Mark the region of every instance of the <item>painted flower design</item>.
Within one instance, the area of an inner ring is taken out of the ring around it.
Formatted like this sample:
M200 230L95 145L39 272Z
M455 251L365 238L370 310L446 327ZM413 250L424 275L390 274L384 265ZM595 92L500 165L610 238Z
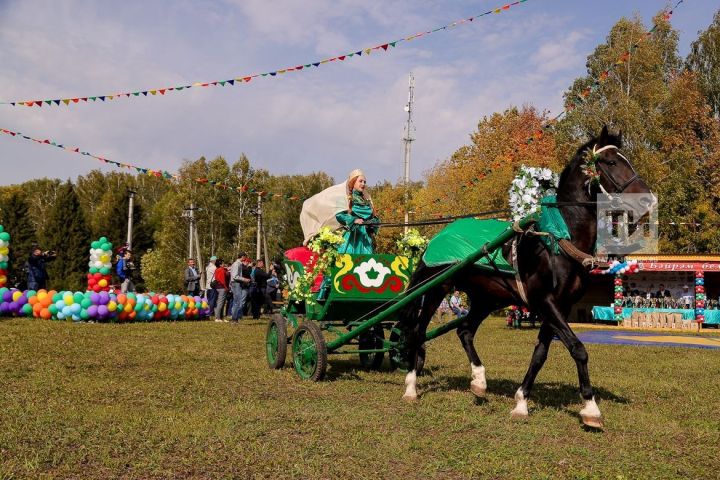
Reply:
M391 273L390 269L381 263L377 262L374 258L371 258L367 261L362 263L353 270L359 277L361 284L366 287L372 287L376 288L381 286L386 276Z
M288 264L285 264L286 273L285 278L288 284L289 289L292 290L296 285L301 275L298 271L294 271Z

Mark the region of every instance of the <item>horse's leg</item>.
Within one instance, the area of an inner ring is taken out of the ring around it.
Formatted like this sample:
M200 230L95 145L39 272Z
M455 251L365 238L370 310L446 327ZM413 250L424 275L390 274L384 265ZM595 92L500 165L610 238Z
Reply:
M566 315L551 301L546 303L547 310L546 321L550 321L553 329L568 350L571 356L576 362L581 395L585 403L584 408L580 411L580 415L584 424L591 427L598 428L602 428L603 424L602 415L598 407L594 397L587 366L588 362L588 353L582 342L578 338L569 326L566 320Z
M528 415L527 401L536 377L538 373L545 363L550 345L553 337L553 330L548 322L544 321L541 325L538 335L538 339L532 357L530 365L522 384L515 394L516 406L511 413L512 419L526 419Z
M471 374L470 390L478 397L485 397L487 386L485 374L485 369L474 346L474 337L478 328L489 313L486 309L480 309L479 299L472 302L471 308L465 319L457 328L456 332L467 355L470 362Z
M442 285L427 292L424 296L422 305L418 319L412 334L408 333L409 358L412 362L414 368L408 372L405 378L405 392L402 398L406 401L411 402L416 401L418 397L417 388L417 376L422 370L425 359L425 351L423 347L427 328L432 316L442 301L446 291Z

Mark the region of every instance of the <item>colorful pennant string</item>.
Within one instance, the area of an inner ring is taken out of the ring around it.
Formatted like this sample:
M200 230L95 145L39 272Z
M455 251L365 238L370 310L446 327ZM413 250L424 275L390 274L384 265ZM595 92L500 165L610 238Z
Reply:
M345 54L312 62L299 64L293 66L258 74L236 76L232 79L204 82L196 82L184 85L110 94L69 98L0 102L0 104L15 106L40 107L44 105L51 106L70 106L83 102L108 102L116 99L127 98L138 98L152 96L163 96L170 93L183 91L195 87L218 87L233 86L251 82L254 78L263 77L274 77L288 73L294 73L313 68L317 68L323 65L334 62L342 62L350 58L370 55L374 51L382 51L386 52L402 43L472 22L477 19L486 16L500 13L529 0L518 0L468 18L456 21L440 27L367 48L355 50Z
M138 174L144 174L170 180L182 180L180 175L157 169L152 169L131 164L116 161L84 151L77 147L68 146L48 139L39 139L31 137L22 133L0 128L0 132L13 137L30 141L43 145L52 146L63 149L69 152L89 157L97 160L105 164L132 171ZM242 193L247 192L268 199L272 199L281 198L289 200L300 200L300 196L267 191L251 187L247 185L234 186L227 183L206 178L194 178L193 181L202 184L206 184L218 189L234 191L238 193Z

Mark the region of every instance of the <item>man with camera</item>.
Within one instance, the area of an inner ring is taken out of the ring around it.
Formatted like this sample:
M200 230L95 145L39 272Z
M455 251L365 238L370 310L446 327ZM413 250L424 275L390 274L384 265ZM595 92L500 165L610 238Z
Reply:
M47 289L47 283L49 279L46 268L46 263L55 259L57 255L54 250L44 251L37 245L33 247L33 248L26 264L27 270L27 285L29 290L34 290Z
M122 253L120 258L117 263L116 268L116 272L121 282L121 293L135 292L135 286L132 280L132 275L135 268L134 264L132 261L132 254L130 250L126 248Z

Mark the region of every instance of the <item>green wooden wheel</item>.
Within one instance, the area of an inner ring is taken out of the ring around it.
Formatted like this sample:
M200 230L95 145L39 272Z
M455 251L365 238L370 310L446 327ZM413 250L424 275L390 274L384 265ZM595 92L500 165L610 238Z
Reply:
M382 324L376 325L369 331L359 337L359 349L383 349L384 331ZM380 369L382 365L384 357L384 352L378 352L376 353L360 353L359 356L361 364L364 368L370 368L376 370Z
M310 321L303 322L293 335L292 344L292 353L293 363L296 371L300 377L307 380L318 381L324 377L327 366L327 350L324 338L321 330L318 325Z
M268 364L271 369L279 369L284 367L287 349L287 323L284 317L279 314L275 314L269 322L266 332L266 356Z

